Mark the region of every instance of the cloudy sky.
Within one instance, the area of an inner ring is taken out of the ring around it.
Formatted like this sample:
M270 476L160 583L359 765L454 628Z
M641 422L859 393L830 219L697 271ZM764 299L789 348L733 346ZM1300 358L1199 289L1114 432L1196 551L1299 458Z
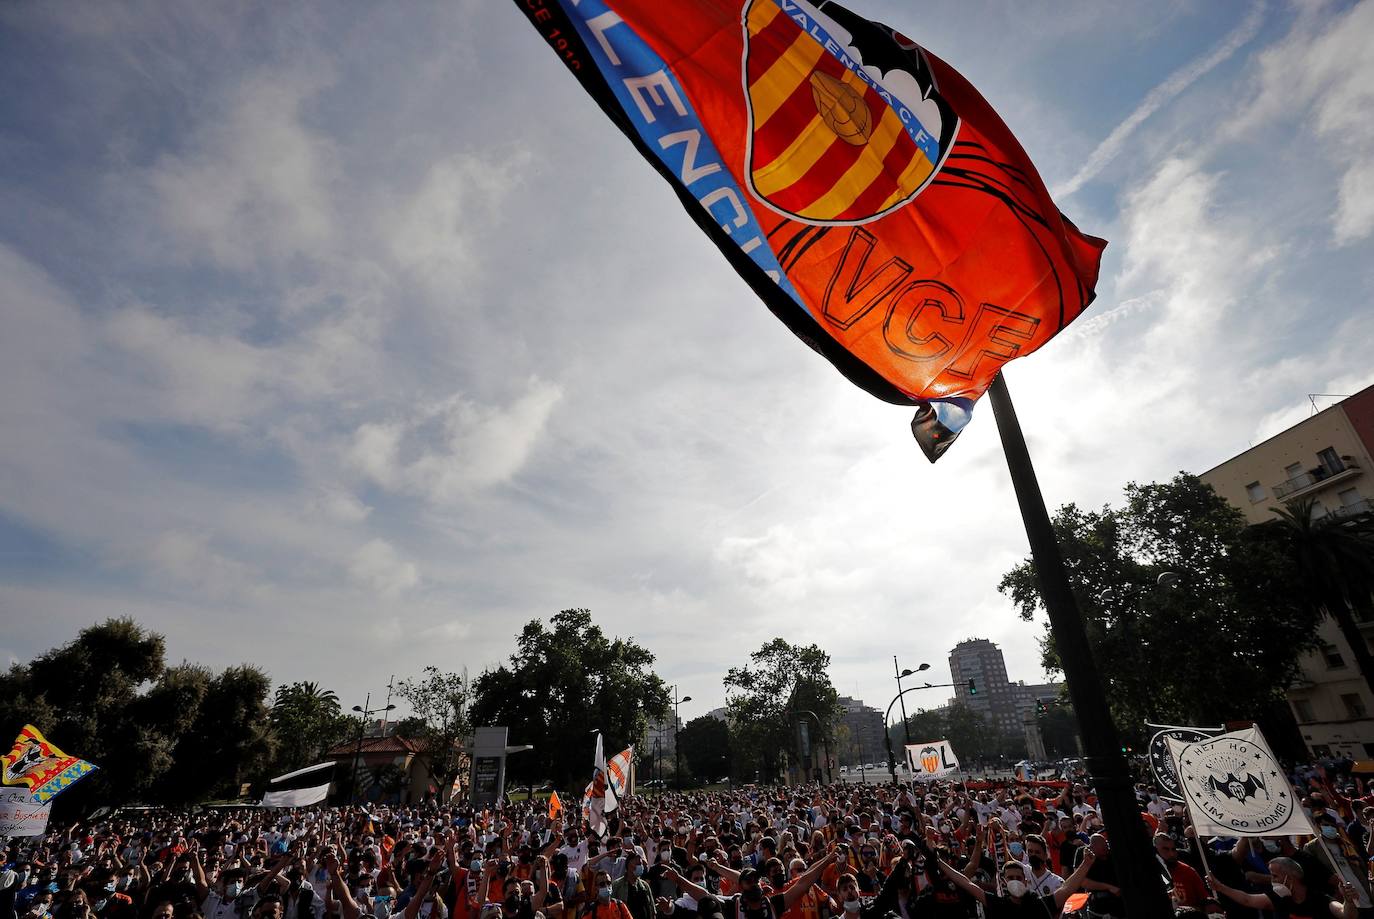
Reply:
M789 334L756 300L510 3L63 3L0 8L0 482L0 661L25 660L106 616L129 615L167 635L170 660L262 664L278 682L312 678L336 689L347 707L428 664L475 673L507 656L522 623L576 605L657 653L660 673L693 697L684 718L723 703L722 673L774 635L825 646L839 690L881 705L893 694L892 655L948 681L947 651L963 637L988 637L1003 646L1012 678L1040 680L1035 625L1020 622L995 583L1027 550L988 406L938 465L928 465L909 435L909 412L870 399ZM1007 373L1050 504L1111 502L1126 482L1204 470L1311 412L1307 393L1350 393L1373 381L1369 303L1374 289L1374 3L852 1L852 8L902 29L969 76L1018 134L1067 213L1086 231L1110 239L1096 305L1069 331Z

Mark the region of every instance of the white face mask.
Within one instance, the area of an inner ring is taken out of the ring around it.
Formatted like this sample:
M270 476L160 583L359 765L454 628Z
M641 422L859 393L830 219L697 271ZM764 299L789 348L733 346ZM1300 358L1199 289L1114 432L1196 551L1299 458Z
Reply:
M1009 895L1014 898L1019 898L1025 894L1027 889L1025 883L1020 880L1013 879L1006 882L1006 888Z
M1291 891L1287 885L1280 883L1276 883L1272 885L1272 889L1275 895L1282 899L1291 896Z
M854 913L858 913L861 907L861 901L857 900L847 900L843 902L843 908L845 912Z

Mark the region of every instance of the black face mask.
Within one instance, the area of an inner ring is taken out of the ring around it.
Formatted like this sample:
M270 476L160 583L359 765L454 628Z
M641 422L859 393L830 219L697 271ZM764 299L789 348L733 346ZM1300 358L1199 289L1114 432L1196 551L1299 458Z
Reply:
M1038 855L1030 855L1028 858L1028 862L1032 868L1037 870L1043 867L1045 862L1044 858Z

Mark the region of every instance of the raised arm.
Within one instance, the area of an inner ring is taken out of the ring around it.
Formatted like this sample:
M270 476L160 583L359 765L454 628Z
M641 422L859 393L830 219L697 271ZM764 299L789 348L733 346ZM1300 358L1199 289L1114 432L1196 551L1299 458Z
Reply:
M1089 847L1084 853L1079 865L1065 880L1058 890L1053 894L1056 905L1061 910L1068 897L1081 887L1096 857L1094 852Z
M828 851L814 862L794 883L783 892L784 912L790 909L794 903L807 893L819 879L825 868L833 858L833 853Z
M939 856L938 850L931 850L925 855L928 859L933 858L937 867L949 880L966 893L985 906L987 901L986 892L978 885L973 882L964 874L956 869Z
M1239 891L1220 882L1210 871L1207 876L1207 881L1214 891L1241 905L1252 909L1263 910L1270 910L1273 904L1268 897L1262 894L1253 894Z

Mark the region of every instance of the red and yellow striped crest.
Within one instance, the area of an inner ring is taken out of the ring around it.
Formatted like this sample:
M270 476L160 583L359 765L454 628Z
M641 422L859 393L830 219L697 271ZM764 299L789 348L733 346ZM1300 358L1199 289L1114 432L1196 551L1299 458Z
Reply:
M749 0L744 11L745 49L744 76L750 123L747 175L752 192L772 208L796 220L819 225L858 224L874 220L910 202L933 177L949 145L956 123L942 123L938 105L930 100L932 85L921 86L916 73L900 71L890 83L887 72L866 62L849 33L805 0Z

